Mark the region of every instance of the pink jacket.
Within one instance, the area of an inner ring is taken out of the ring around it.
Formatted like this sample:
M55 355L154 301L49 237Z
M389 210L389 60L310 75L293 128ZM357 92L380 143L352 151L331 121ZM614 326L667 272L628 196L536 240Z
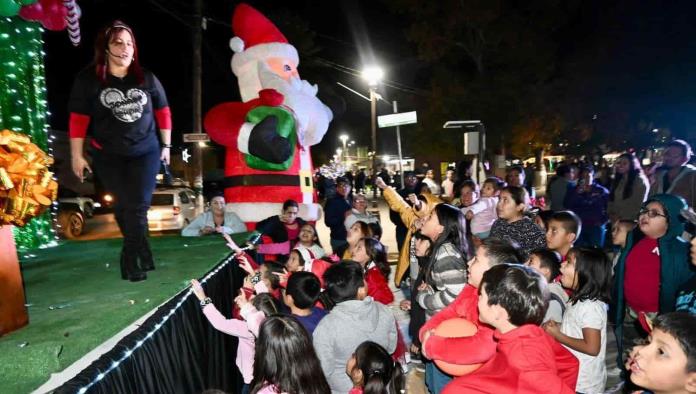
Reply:
M471 230L473 234L484 233L489 232L493 224L498 217L497 215L496 206L498 202L498 197L482 197L471 206L461 209L465 213L470 210L475 215L471 221Z
M236 364L242 374L245 384L251 383L253 376L253 363L255 351L255 339L258 334L259 327L265 318L264 313L255 309L251 303L248 303L241 309L240 314L246 320L230 319L225 318L217 309L213 304L209 304L204 307L203 312L211 324L214 328L229 335L235 336L239 338L236 360Z

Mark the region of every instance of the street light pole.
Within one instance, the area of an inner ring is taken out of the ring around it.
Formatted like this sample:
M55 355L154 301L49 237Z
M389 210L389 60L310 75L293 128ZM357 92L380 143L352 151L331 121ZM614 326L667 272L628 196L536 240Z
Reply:
M371 114L371 145L373 154L372 163L372 167L373 175L376 175L377 163L377 135L376 128L377 130L376 117L376 110L377 98L375 90L376 86L371 85L370 88Z
M377 121L376 117L377 107L377 101L378 97L376 93L376 89L384 74L381 68L373 65L365 68L362 72L362 76L368 83L370 91L371 113L371 142L373 155L372 164L373 174L376 175L377 163Z
M399 164L400 179L401 183L400 184L402 188L405 187L404 182L404 174L402 164L403 159L402 152L401 140L400 131L400 127L398 124L396 127L397 145ZM398 113L398 108L396 99L393 102L393 111L395 114Z
M347 155L348 157L347 150L347 142L349 138L349 136L345 134L344 134L339 137L339 138L342 142L343 150L342 149L343 155L342 160L343 158L344 165L347 165Z

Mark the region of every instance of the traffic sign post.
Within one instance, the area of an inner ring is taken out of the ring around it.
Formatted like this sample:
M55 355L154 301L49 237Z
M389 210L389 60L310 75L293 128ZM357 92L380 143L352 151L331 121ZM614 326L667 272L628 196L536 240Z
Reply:
M207 142L211 141L210 140L209 135L206 133L185 133L187 134L183 134L183 142L186 143Z
M397 144L399 163L399 167L401 186L403 189L404 185L404 175L402 165L402 151L400 131L400 125L413 124L417 123L417 115L416 111L401 113L397 113L398 110L397 101L393 101L393 114L380 116L378 118L378 124L380 128L389 127L396 127Z

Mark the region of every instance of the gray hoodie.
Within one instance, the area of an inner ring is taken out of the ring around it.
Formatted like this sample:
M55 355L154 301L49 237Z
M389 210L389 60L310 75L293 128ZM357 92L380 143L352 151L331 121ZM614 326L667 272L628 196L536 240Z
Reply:
M375 301L370 296L361 301L357 300L345 301L338 304L318 324L313 335L313 344L323 370L333 394L346 394L354 386L346 373L346 365L356 348L362 343L369 340L381 345L390 353L394 352L397 342L397 328L395 318L387 307Z

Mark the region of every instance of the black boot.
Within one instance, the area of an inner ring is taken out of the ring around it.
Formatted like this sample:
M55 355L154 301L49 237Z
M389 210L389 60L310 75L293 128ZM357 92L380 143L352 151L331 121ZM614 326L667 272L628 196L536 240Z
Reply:
M124 264L128 280L132 282L136 282L141 281L147 279L146 273L141 270L138 266L138 258L137 254L124 250L123 257L123 264Z
M123 248L120 254L120 267L121 277L123 280L127 280L128 278L126 266L125 264L124 253Z
M140 262L140 266L143 271L151 271L155 269L154 261L153 257L148 240L147 235L141 239L141 242L139 248L138 255Z

